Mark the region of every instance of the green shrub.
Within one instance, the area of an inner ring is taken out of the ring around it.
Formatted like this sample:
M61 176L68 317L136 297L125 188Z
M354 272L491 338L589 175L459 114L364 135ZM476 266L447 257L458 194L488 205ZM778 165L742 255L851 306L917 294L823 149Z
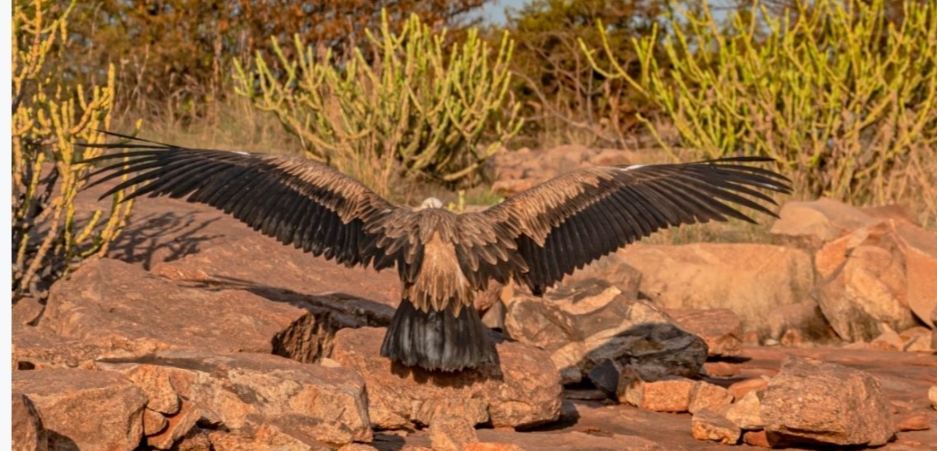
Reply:
M399 34L391 33L385 12L382 28L377 34L367 32L367 41L374 49L375 61L369 61L360 49L354 49L346 59L338 60L331 50L304 49L299 37L295 37L295 59L288 58L281 47L272 42L277 61L269 64L258 54L250 71L240 62L236 63L236 91L252 100L256 108L274 113L289 132L300 138L309 157L332 165L342 171L358 178L382 194L389 194L400 171L412 179L427 179L452 187L469 186L479 181L484 164L521 125L513 108L502 120L498 119L508 95L511 74L507 70L513 43L504 35L496 54L478 37L475 29L469 29L463 42L444 47L446 32L435 34L414 15L407 21ZM483 135L493 125L496 134L488 145L480 146Z
M116 193L108 212L94 211L90 218L76 218L74 202L88 168L78 164L82 158L92 156L100 151L85 150L83 155L75 150L75 139L98 143L101 137L95 130L108 127L114 89L114 70L110 68L107 85L87 89L80 85L73 89L62 84L58 78L58 52L63 52L67 30L67 17L71 9L56 10L60 2L37 0L31 5L24 1L14 1L13 19L12 70L14 101L12 119L12 229L13 245L12 268L14 301L23 296L44 297L50 284L76 267L87 257L105 253L109 243L116 238L131 208L132 203L118 204L124 193Z
M654 57L654 37L634 41L643 68L640 76L633 78L619 66L596 68L611 76L622 78L662 107L680 135L682 146L699 157L714 157L738 153L770 156L782 162L800 197L827 196L857 203L881 203L895 201L917 201L932 219L937 217L937 183L935 162L937 153L937 2L905 2L901 21L887 20L882 1L796 0L797 9L778 16L757 5L749 12L733 15L722 28L705 7L702 14L686 13L687 27L672 26L674 33L664 38L665 58Z

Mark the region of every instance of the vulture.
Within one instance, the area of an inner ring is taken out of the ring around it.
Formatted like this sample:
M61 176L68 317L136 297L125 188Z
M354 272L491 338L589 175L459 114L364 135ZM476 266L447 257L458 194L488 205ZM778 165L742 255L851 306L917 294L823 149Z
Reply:
M496 361L496 352L473 304L474 296L492 281L523 284L538 296L578 268L665 227L732 219L756 222L729 204L776 216L767 206L778 206L765 192L790 193L790 179L756 164L774 161L759 157L733 157L687 163L578 168L562 174L481 211L459 214L443 209L438 201L416 210L387 201L360 182L328 166L301 157L236 151L186 148L108 132L124 140L120 143L82 144L86 147L120 149L84 161L97 167L89 174L92 186L127 174L129 178L109 189L101 198L126 188L137 187L126 199L142 196L167 196L214 207L280 242L349 267L395 268L402 284L401 301L383 340L380 355L407 366L434 371L460 371Z

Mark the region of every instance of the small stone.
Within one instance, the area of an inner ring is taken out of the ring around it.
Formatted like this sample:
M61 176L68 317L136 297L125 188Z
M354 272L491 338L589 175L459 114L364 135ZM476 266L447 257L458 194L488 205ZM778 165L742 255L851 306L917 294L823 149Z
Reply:
M886 324L879 326L883 329L883 333L869 343L871 349L891 351L898 351L903 349L905 340L897 333Z
M696 440L713 441L723 444L737 444L741 436L741 430L733 423L718 413L708 409L704 409L693 415L692 422L692 435Z
M726 418L731 421L743 430L753 430L762 429L765 424L761 417L761 402L760 398L761 392L758 390L749 392L741 399L730 406L726 412Z
M768 381L762 378L752 378L737 382L729 386L728 390L733 396L734 400L741 400L747 393L751 391L763 389L768 386Z
M445 418L437 419L429 428L429 435L432 448L436 451L461 451L470 443L478 442L478 438L473 426L465 418Z
M933 385L935 386L931 386L928 392L928 397L931 403L932 409L933 407L936 411L937 409L937 385Z
M351 443L353 444L348 444L341 447L338 451L378 451L378 449L372 446L360 443Z
M507 443L485 442L469 443L464 449L464 451L525 451L524 448L513 444Z
M717 385L701 381L694 385L690 395L690 402L688 408L689 412L694 414L706 408L717 411L723 407L729 405L733 399L731 393L726 389Z
M722 308L704 309L696 309L682 308L680 309L666 309L667 313L674 318L681 327L703 339L707 343L709 356L733 356L739 354L742 337L742 327L740 317L731 310Z
M897 426L898 430L903 432L912 431L919 431L932 429L931 428L930 422L926 415L912 415L898 422Z
M711 377L728 378L734 377L738 375L739 371L737 366L721 361L717 362L708 362L704 364L705 373Z
M145 436L152 436L160 433L165 430L168 425L168 422L162 413L146 408L143 414L143 432Z
M688 411L690 399L690 393L696 382L689 379L672 377L657 381L645 382L627 367L620 376L617 394L619 402L630 404L643 409L662 412L684 412Z
M771 448L772 446L768 439L767 432L763 430L756 431L745 431L742 437L742 441L746 444L753 446L767 448Z
M780 337L780 345L786 347L790 347L794 348L799 347L803 345L805 340L804 341L803 335L800 330L794 329L789 329Z
M190 401L183 401L178 412L166 418L166 427L159 433L147 437L147 444L157 449L169 449L179 439L186 435L195 425L200 416L200 410Z

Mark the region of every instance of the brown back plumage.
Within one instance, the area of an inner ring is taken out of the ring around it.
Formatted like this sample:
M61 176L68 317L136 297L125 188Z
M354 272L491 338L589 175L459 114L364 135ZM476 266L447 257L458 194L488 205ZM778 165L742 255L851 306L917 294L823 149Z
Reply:
M117 135L133 141L123 144L85 144L90 147L125 148L127 152L102 155L86 162L105 165L91 174L95 184L128 174L136 175L108 190L102 198L126 187L138 187L128 198L146 195L180 198L216 207L280 242L349 266L359 265L382 269L396 266L403 285L403 298L382 345L382 354L402 363L432 369L455 370L491 361L494 355L477 314L471 306L474 291L484 289L492 279L502 283L521 282L538 294L585 264L665 227L733 218L754 222L727 202L772 215L762 204L776 205L772 199L757 189L790 193L789 180L776 173L746 164L772 161L764 158L744 157L679 164L586 168L568 172L483 211L459 215L437 208L415 211L392 204L362 184L322 164L297 157L185 148Z

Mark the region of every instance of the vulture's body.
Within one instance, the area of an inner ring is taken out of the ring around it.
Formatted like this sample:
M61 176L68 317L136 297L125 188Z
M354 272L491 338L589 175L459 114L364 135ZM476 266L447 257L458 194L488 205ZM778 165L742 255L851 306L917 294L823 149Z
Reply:
M496 353L473 306L474 294L487 287L490 280L525 284L537 296L575 270L663 227L731 218L751 219L722 202L727 201L773 215L757 201L774 204L772 199L754 188L789 193L788 180L776 173L743 163L771 161L763 158L735 158L693 163L578 169L556 177L483 211L458 215L441 208L410 209L392 204L360 183L324 165L296 157L213 150L190 149L139 140L132 143L85 145L90 147L125 148L130 151L92 158L89 163L110 162L90 175L107 174L95 183L132 173L130 178L110 189L103 197L127 187L138 187L129 197L166 195L216 207L276 240L348 266L360 265L378 270L395 267L402 283L402 299L383 342L381 354L403 364L433 370L455 371L493 361Z

